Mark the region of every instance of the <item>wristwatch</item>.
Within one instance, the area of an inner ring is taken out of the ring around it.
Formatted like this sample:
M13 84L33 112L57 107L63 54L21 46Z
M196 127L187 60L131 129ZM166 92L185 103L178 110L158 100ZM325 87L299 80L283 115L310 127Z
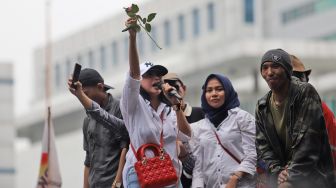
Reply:
M121 182L114 181L112 185L113 186L117 188L121 188L121 184L122 186Z

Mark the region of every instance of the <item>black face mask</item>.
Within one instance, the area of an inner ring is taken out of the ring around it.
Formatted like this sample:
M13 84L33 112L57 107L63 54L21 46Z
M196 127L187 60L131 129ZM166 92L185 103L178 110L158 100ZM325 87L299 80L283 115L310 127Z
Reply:
M293 71L293 76L297 77L299 79L303 82L308 82L309 80L309 75L307 73L303 72Z

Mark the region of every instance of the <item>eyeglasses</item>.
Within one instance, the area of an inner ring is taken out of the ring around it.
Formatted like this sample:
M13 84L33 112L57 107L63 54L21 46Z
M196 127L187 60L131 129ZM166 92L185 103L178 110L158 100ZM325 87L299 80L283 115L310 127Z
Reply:
M309 77L307 73L305 72L303 72L293 71L293 76L297 77L299 79L303 82L308 82L309 81Z
M179 82L175 80L165 80L164 82L169 84L169 85L173 87L174 87L178 92L181 86L177 83Z

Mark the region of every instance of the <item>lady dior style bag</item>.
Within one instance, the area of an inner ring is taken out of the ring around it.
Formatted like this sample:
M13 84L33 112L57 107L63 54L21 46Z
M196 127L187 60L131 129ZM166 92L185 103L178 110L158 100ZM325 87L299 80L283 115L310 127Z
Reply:
M132 144L131 145L132 150L138 161L134 165L135 170L138 177L139 185L140 183L141 188L161 188L165 186L176 184L178 180L177 174L174 167L171 159L169 155L164 151L163 146L163 134L161 131L160 145L154 144L152 143L148 144L144 144L139 148L137 152L135 150ZM145 154L145 150L150 150L154 152L154 157L148 158Z

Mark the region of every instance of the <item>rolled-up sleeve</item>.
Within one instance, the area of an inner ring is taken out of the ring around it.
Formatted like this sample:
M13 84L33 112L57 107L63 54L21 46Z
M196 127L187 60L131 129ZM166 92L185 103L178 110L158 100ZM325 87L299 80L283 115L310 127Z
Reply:
M124 121L121 119L111 114L99 106L99 104L94 101L92 101L92 105L91 109L87 109L86 111L89 116L90 116L98 122L104 125L106 125L111 129L116 132L119 132L120 129L124 128Z

